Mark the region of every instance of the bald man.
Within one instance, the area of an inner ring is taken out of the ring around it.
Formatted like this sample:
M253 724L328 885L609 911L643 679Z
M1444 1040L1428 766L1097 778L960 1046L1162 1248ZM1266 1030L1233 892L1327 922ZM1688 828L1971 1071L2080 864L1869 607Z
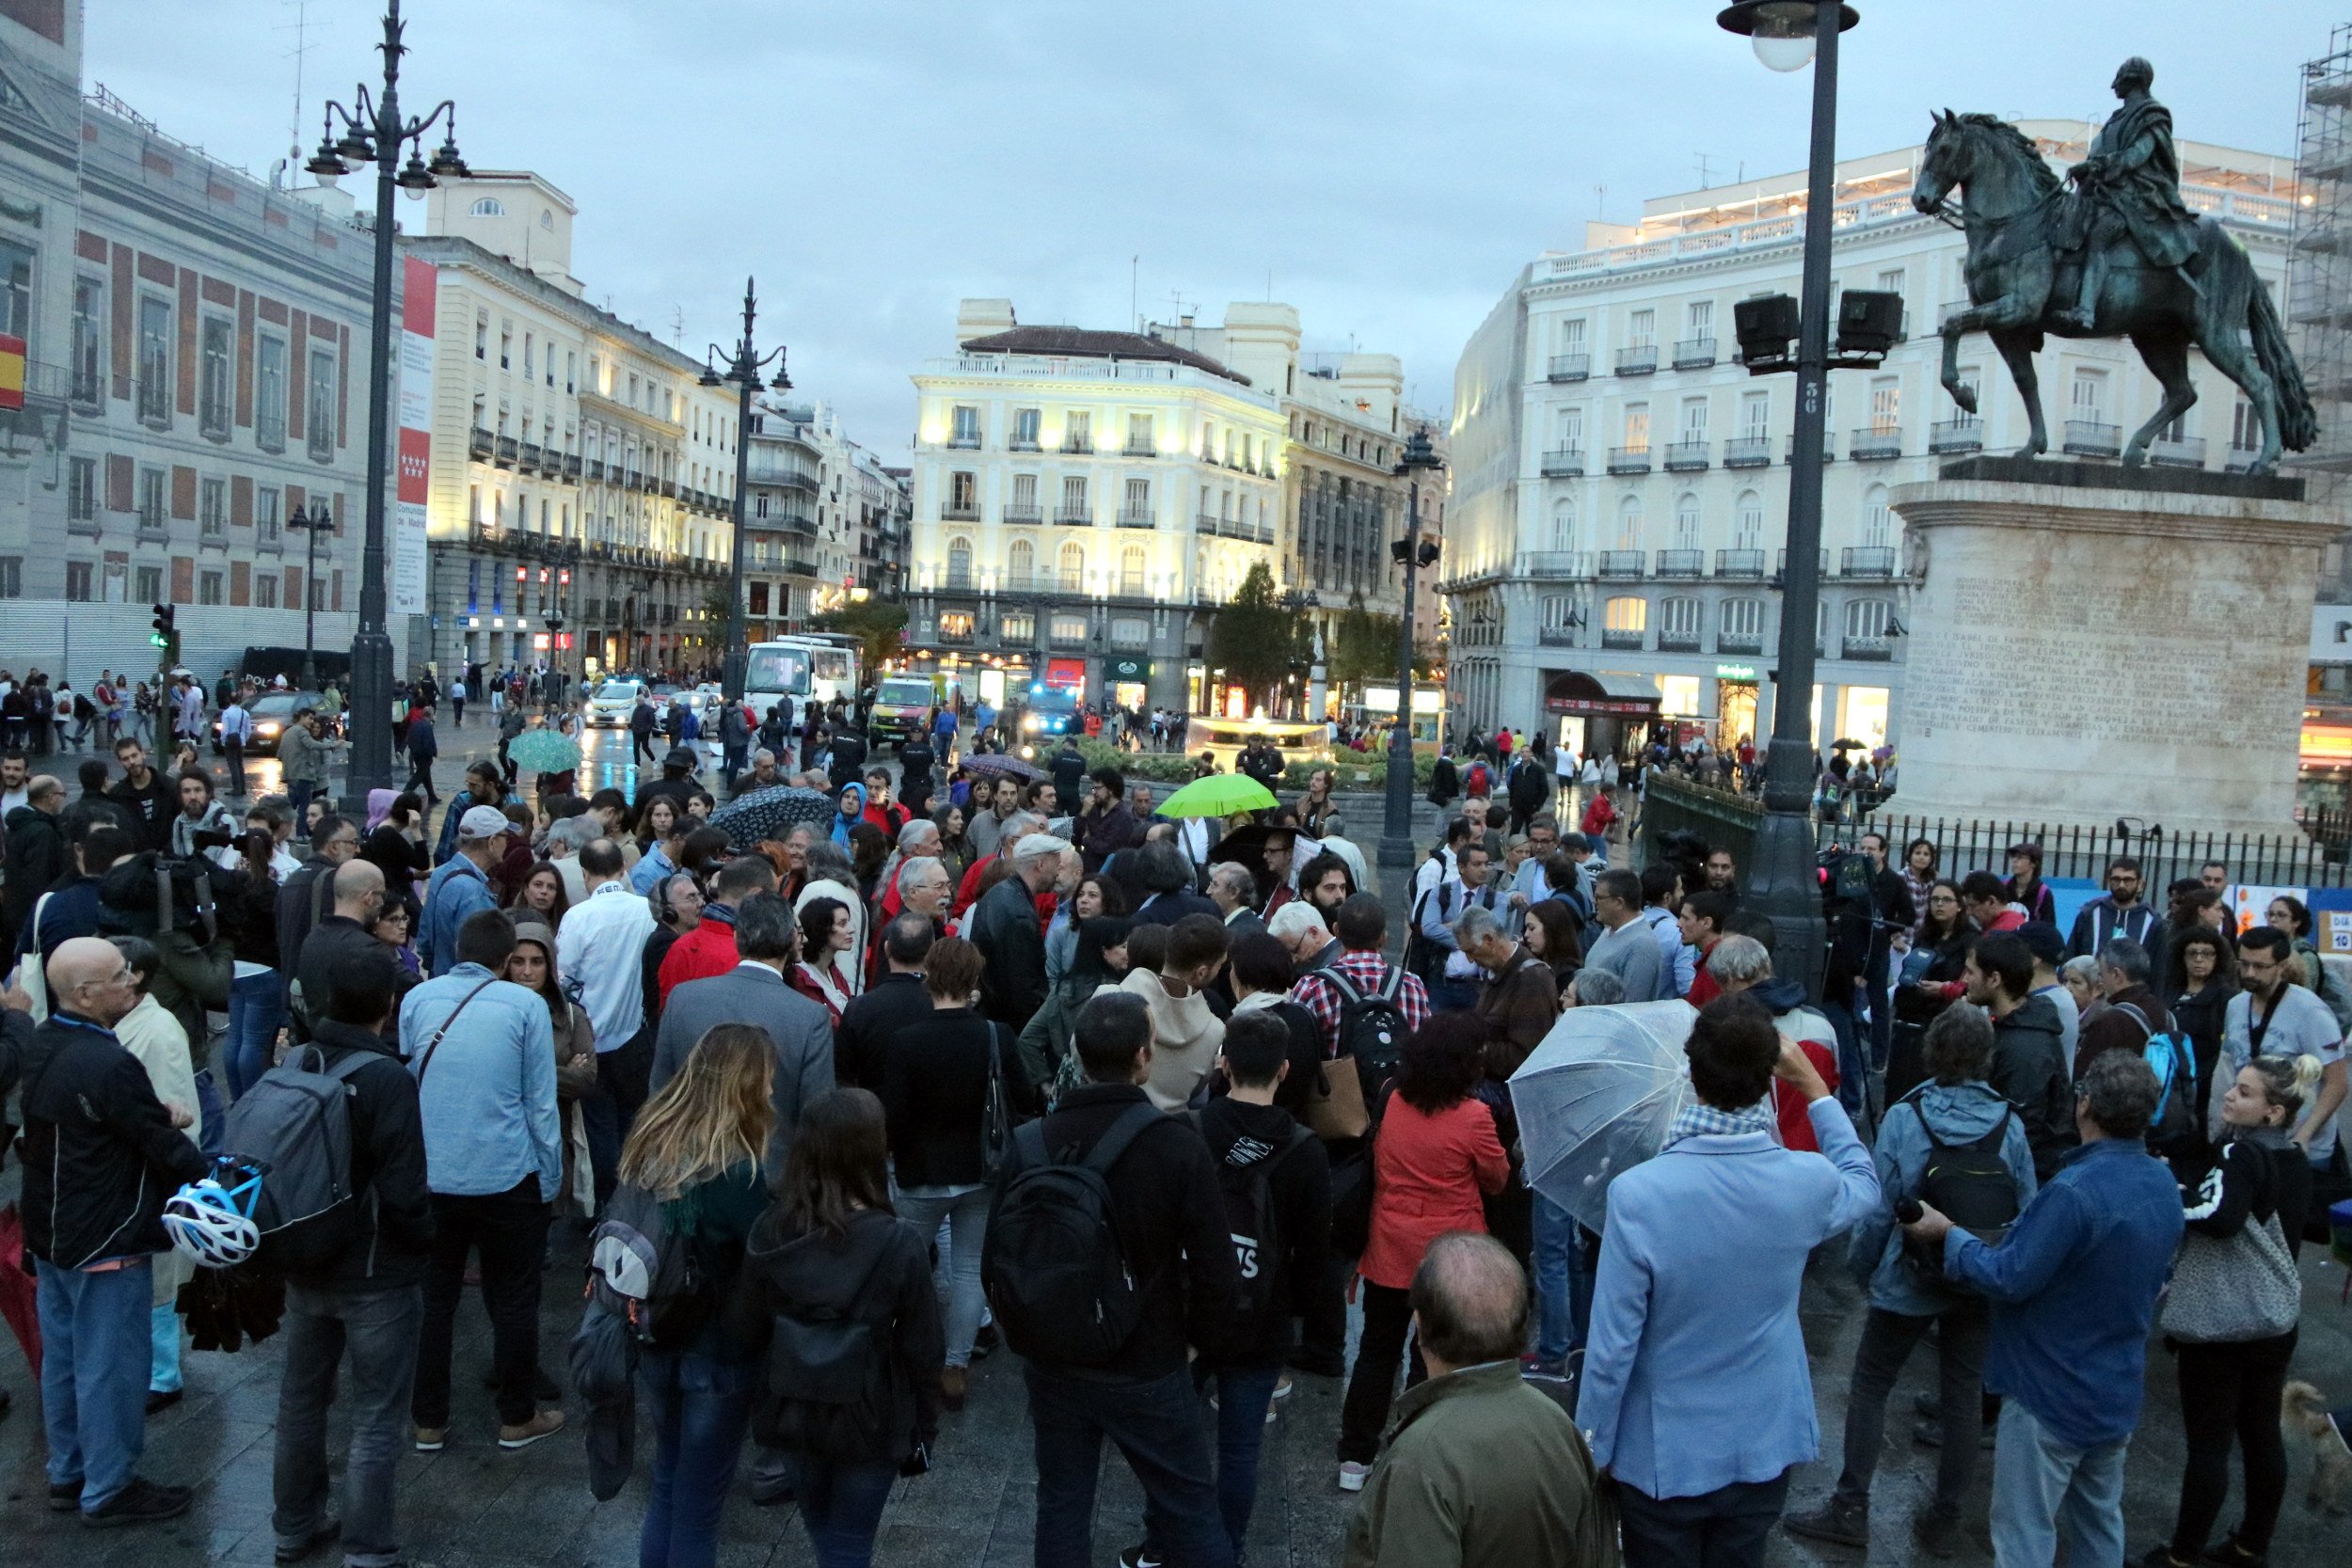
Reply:
M333 909L313 929L302 947L288 1010L297 1041L310 1039L312 1024L330 1016L336 976L354 959L381 949L370 928L389 897L382 869L372 862L353 859L335 868L332 886Z
M151 1346L151 1255L169 1246L160 1217L166 1196L206 1173L209 1164L152 1090L147 1072L112 1032L137 1001L125 957L105 940L80 936L59 944L45 967L53 1014L34 1034L25 1058L24 1209L26 1250L36 1260L38 1305L45 1350L41 1371L51 1508L81 1511L86 1523L103 1527L175 1516L189 1505L188 1489L155 1485L135 1474L143 1448Z

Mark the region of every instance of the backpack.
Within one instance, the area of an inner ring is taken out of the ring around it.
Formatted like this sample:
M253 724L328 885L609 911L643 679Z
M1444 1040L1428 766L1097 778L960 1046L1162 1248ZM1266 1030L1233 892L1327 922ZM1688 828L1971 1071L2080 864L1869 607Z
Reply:
M1948 1144L1937 1136L1915 1098L1906 1096L1931 1148L1915 1196L1947 1215L1957 1226L1991 1246L1998 1245L2019 1214L2014 1180L2001 1150L2014 1108L2005 1104L2000 1121L1985 1135L1969 1143ZM1975 1294L1973 1288L1956 1284L1944 1275L1942 1243L1922 1247L1906 1237L1903 1256L1922 1282L1951 1294Z
M690 1237L669 1233L660 1198L641 1186L624 1182L617 1187L590 1237L588 1294L593 1301L628 1322L630 1334L640 1344L673 1350L690 1341L710 1320L716 1309L715 1287Z
M1278 1280L1286 1253L1272 1196L1271 1177L1275 1167L1314 1135L1307 1127L1293 1122L1288 1141L1244 1164L1234 1164L1229 1157L1220 1159L1217 1166L1230 1238L1234 1247L1240 1285L1226 1316L1232 1344L1259 1344L1277 1327ZM1190 1119L1206 1141L1205 1113L1193 1111Z
M1406 1036L1410 1032L1400 1001L1404 971L1389 965L1387 977L1378 991L1367 996L1343 973L1332 967L1318 973L1341 993L1342 1005L1336 1034L1339 1055L1354 1059L1362 1093L1369 1104L1395 1073Z
M319 1046L305 1046L264 1073L229 1110L222 1141L228 1159L257 1167L263 1176L252 1212L262 1242L253 1260L263 1272L280 1275L318 1268L331 1262L358 1233L359 1212L353 1187L350 1102L357 1092L350 1079L375 1057L354 1050L330 1066Z
M2142 1046L2143 1059L2155 1075L2160 1095L2146 1135L2149 1148L2159 1151L2178 1147L2196 1132L2193 1085L2195 1077L2194 1059L2186 1037L2176 1031L2159 1033L2135 1004L2116 1004L2116 1008L2139 1023L2148 1036Z
M1430 900L1435 898L1440 922L1450 924L1454 911L1450 909L1452 891L1459 883L1441 875L1436 886L1414 901L1411 913L1411 927L1406 944L1406 966L1427 985L1438 984L1442 978L1446 950L1425 937L1422 932L1422 920Z
M1108 1367L1132 1335L1142 1315L1142 1286L1129 1270L1114 1222L1107 1176L1135 1138L1165 1117L1149 1101L1132 1106L1113 1122L1082 1163L1050 1159L1040 1121L1029 1122L1015 1132L1015 1166L999 1194L984 1244L982 1274L985 1295L1012 1350L1025 1359L1087 1368Z
M772 1312L766 1370L769 1397L762 1402L756 1435L764 1445L835 1459L853 1459L857 1433L885 1428L895 1398L892 1344L888 1321L878 1324L856 1314L875 1275L898 1248L895 1239L882 1244L843 1307L797 1307ZM814 1232L783 1249L787 1252L817 1240Z

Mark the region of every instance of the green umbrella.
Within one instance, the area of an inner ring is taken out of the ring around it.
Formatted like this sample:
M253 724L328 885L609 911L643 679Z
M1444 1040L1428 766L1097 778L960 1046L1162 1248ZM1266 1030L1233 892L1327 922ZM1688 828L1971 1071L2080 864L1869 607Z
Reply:
M1213 774L1185 784L1159 805L1157 815L1173 818L1223 816L1241 812L1269 809L1277 805L1276 797L1258 781L1242 774Z
M582 754L578 742L555 731L539 729L527 732L508 743L508 755L516 768L541 772L557 772L577 768Z

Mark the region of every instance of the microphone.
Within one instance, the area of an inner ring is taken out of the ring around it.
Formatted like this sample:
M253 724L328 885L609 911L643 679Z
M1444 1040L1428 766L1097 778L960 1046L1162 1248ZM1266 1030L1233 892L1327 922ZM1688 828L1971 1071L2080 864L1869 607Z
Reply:
M1895 1216L1899 1224L1908 1225L1919 1221L1924 1212L1922 1204L1915 1197L1905 1197L1895 1206Z

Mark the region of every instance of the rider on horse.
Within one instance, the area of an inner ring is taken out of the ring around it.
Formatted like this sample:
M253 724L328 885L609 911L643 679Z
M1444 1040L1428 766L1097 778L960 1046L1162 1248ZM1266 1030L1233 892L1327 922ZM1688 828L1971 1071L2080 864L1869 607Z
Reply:
M2061 216L2056 237L2060 253L2080 258L2082 271L2074 308L2060 318L2086 331L2095 329L2097 304L2112 259L2125 235L2151 266L2177 274L2193 292L2202 293L2189 267L2200 246L2196 217L2183 203L2169 111L2150 95L2154 71L2148 61L2136 55L2120 66L2111 87L2123 103L2100 131L2086 159L2068 171L2077 189Z

